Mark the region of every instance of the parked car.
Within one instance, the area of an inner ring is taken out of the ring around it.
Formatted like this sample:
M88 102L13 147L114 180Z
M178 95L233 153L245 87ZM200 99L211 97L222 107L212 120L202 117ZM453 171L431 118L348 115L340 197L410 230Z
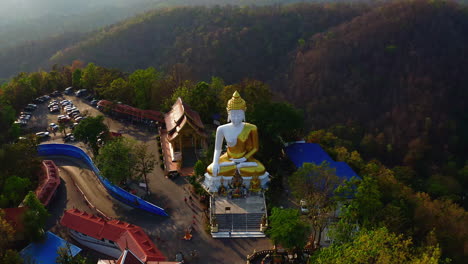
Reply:
M36 110L37 106L36 104L28 104L24 109L29 112L31 112L35 110Z
M65 94L69 95L73 93L73 87L69 87L64 90L64 94Z
M63 116L59 116L58 119L58 123L67 123L72 119L68 116L67 116L61 115Z
M71 133L66 134L63 138L64 142L74 142L75 140L75 138L73 134Z
M89 103L93 106L97 106L97 104L99 100L94 99Z
M69 127L73 130L74 130L74 129L78 124L79 123L75 122Z
M76 92L75 93L76 96L79 97L85 96L87 94L87 90L85 89L81 89Z
M74 121L75 119L75 122L79 123L80 122L84 119L82 116L77 116L79 117L75 117Z
M37 132L36 135L38 138L44 138L49 137L49 132L45 131L41 132Z
M50 96L53 97L61 96L63 94L59 91L55 91L51 93Z
M59 127L58 125L54 123L50 123L49 126L53 131L58 131Z
M19 119L15 121L14 124L16 124L22 127L26 126L27 124L27 120L23 120Z
M58 106L54 106L50 108L49 109L50 113L59 112L60 112L60 108Z

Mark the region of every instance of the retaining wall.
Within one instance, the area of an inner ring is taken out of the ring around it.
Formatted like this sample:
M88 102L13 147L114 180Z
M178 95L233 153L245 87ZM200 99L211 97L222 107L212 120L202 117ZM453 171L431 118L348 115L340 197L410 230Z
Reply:
M164 209L157 206L126 191L119 187L114 185L108 180L102 177L99 170L95 165L92 160L82 149L72 145L64 144L42 144L38 146L38 154L41 156L57 156L55 155L67 156L79 159L87 164L88 166L95 174L109 193L111 195L118 200L126 204L139 209L155 214L164 216L168 216Z

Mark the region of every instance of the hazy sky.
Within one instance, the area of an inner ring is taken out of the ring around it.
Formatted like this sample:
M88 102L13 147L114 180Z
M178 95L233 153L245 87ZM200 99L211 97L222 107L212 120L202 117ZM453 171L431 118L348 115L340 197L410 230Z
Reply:
M121 7L127 5L134 4L140 2L157 2L160 0L0 0L0 20L10 20L14 21L23 20L40 17L50 14L65 14L63 15L74 14L90 11L107 6Z

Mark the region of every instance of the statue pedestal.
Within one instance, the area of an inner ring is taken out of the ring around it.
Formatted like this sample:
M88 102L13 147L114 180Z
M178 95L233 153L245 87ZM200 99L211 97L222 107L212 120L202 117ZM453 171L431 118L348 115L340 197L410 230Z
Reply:
M205 173L205 179L203 183L203 185L207 191L211 193L218 192L219 188L223 185L226 187L231 183L233 176L218 176L214 177L212 176L207 173ZM262 189L266 189L269 181L269 173L265 171L265 174L258 177ZM250 177L242 177L243 181L243 186L244 184L247 189L250 189L250 183L253 177L249 176Z

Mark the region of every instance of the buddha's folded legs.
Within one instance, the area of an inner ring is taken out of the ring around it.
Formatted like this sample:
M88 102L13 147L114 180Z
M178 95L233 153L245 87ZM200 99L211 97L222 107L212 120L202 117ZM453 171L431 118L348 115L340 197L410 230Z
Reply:
M258 161L254 159L252 159L245 163L251 166L254 161L257 165L258 166L253 166L243 167L239 168L240 175L245 177L252 176L260 176L264 174L265 174L265 167ZM220 170L218 174L218 176L232 176L234 175L237 168L236 165L231 165L229 166L220 166ZM207 169L207 171L211 176L212 174L212 164L210 164Z

